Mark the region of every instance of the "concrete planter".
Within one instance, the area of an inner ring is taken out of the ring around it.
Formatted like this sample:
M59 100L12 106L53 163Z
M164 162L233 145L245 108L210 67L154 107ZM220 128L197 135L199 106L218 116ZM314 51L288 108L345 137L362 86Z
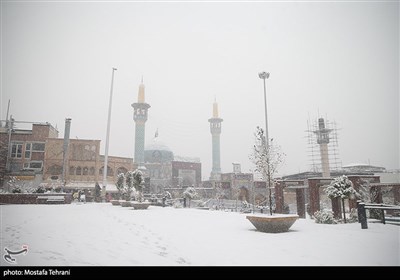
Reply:
M115 205L120 205L120 201L118 200L111 200L109 201L113 204L111 205L117 206Z
M289 229L299 217L298 215L281 215L283 214L275 215L258 215L247 215L246 218L255 226L258 231L270 233L274 233L287 232Z
M131 201L120 201L120 205L123 207L128 207L132 206L131 203Z
M143 202L131 201L131 207L132 205L135 210L143 209L147 209L151 204L150 202Z

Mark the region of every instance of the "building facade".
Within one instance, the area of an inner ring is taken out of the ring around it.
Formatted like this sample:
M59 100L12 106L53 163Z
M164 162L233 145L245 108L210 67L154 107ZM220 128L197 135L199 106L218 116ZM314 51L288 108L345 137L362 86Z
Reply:
M32 123L32 130L14 128L13 118L5 127L0 127L0 178L0 186L2 186L10 175L18 179L41 180L35 177L40 177L43 172L45 161L45 147L46 139L50 137L58 137L58 130L48 123Z

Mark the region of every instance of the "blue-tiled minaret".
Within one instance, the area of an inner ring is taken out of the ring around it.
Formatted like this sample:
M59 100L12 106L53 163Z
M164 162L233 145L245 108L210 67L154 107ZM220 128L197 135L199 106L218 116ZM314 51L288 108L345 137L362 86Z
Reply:
M134 109L134 116L133 116L135 123L135 145L134 158L134 162L140 166L144 163L144 157L145 135L145 123L148 117L148 110L151 106L145 102L145 87L143 83L143 78L139 87L138 98L138 102L131 105Z
M218 113L218 105L216 101L216 99L213 104L213 117L208 120L210 123L210 129L212 136L212 169L210 177L210 180L220 180L221 178L220 155L220 144L221 124L223 120L223 119L219 118Z

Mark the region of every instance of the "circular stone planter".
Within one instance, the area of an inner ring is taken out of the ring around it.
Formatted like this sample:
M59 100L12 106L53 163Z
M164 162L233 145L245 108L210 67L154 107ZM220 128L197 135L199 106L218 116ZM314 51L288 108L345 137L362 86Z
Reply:
M110 200L111 204L115 206L118 205L120 205L120 201L118 200Z
M131 201L131 207L132 205L135 210L143 209L147 209L151 204L150 202L143 202Z
M258 231L270 233L274 233L287 232L289 229L299 217L298 215L287 215L276 215L247 215L246 218L255 226Z
M132 206L131 203L131 201L120 201L120 205L123 207L128 207Z

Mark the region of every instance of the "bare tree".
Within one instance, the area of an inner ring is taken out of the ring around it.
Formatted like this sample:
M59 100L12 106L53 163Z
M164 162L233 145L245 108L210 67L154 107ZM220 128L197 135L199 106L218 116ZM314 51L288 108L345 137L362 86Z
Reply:
M262 175L262 179L266 181L266 187L268 192L270 215L272 215L272 199L271 186L273 183L273 176L277 171L279 166L283 161L285 154L282 152L280 147L276 145L272 145L272 141L267 145L263 128L257 127L255 134L255 143L253 147L253 154L249 156L255 165L255 171L260 173Z

